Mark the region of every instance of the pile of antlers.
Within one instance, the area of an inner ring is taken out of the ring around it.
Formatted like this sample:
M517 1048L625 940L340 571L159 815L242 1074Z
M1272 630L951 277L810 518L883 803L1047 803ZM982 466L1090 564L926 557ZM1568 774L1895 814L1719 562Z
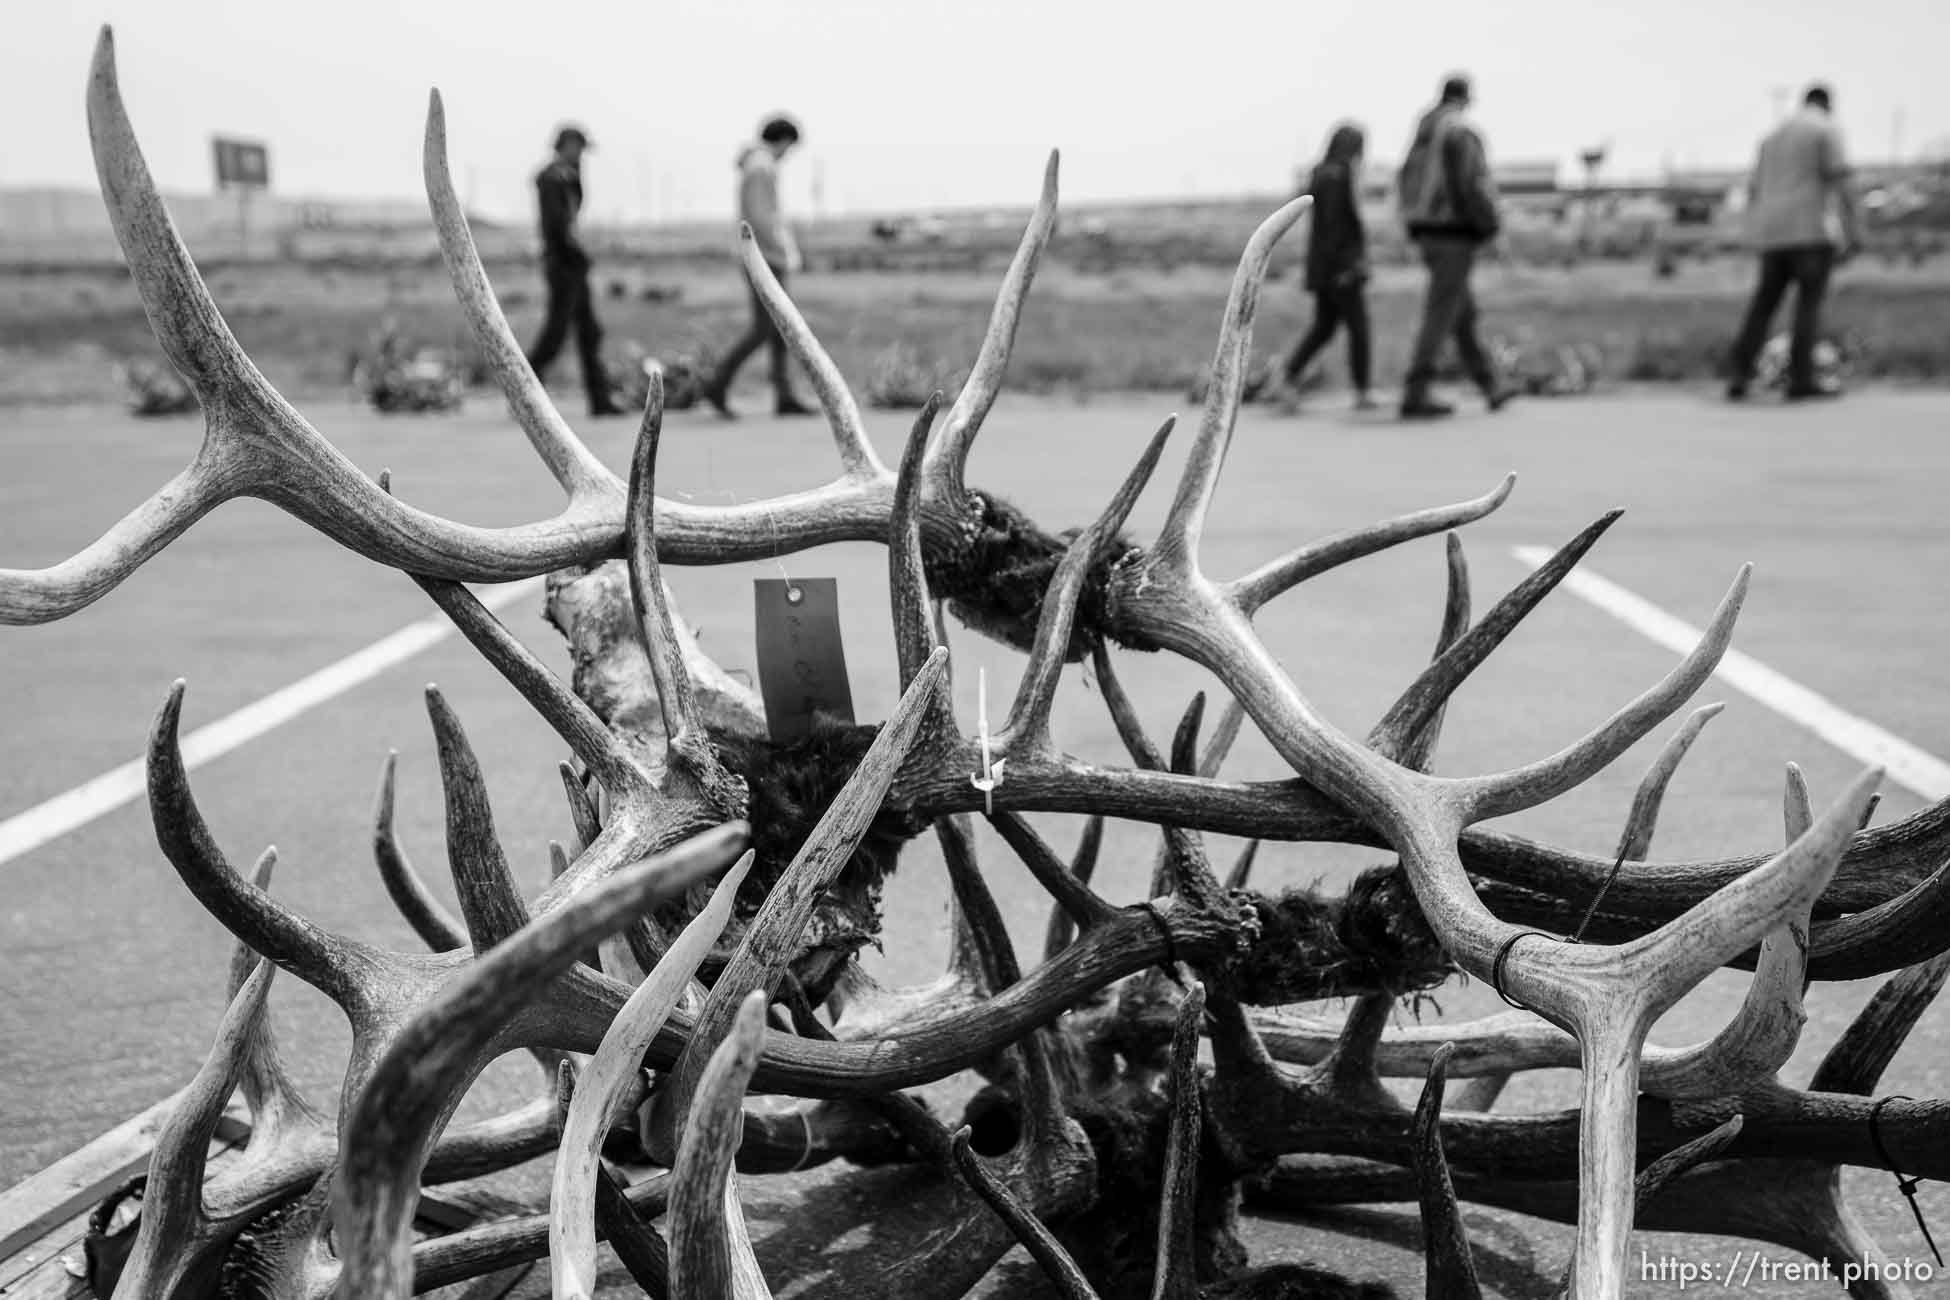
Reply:
M1614 522L1601 518L1476 621L1457 528L1496 510L1512 487L1308 544L1228 581L1203 572L1199 545L1240 405L1257 297L1274 244L1306 211L1302 198L1270 216L1244 250L1223 317L1208 399L1167 518L1148 546L1120 533L1173 429L1161 427L1089 527L1056 535L964 480L964 463L1001 386L1023 300L1056 218L1055 157L968 382L937 427L938 400L922 411L896 470L879 460L844 380L746 238L746 267L822 400L842 466L832 483L771 500L711 508L655 496L662 393L653 383L627 483L592 456L546 398L495 301L453 191L437 94L427 117L424 176L456 293L521 427L569 498L556 518L506 529L477 528L419 511L355 468L266 381L230 334L161 204L126 117L105 30L92 69L88 117L102 191L159 341L205 411L207 436L189 468L90 547L48 570L0 572L0 622L44 623L90 604L223 500L256 495L414 580L562 738L573 836L546 891L526 900L513 884L470 744L447 701L430 689L458 919L423 885L393 834L390 759L373 827L379 872L430 952L392 952L317 927L232 866L195 805L179 750L180 682L150 734L149 792L159 844L189 890L240 942L228 1014L156 1152L118 1296L402 1296L547 1254L557 1297L594 1295L601 1239L651 1296L769 1295L740 1207L738 1178L841 1159L935 1167L934 1226L852 1294L961 1295L1020 1240L1064 1296L1208 1297L1358 1294L1312 1268L1249 1266L1237 1216L1348 1202L1420 1201L1432 1297L1478 1293L1459 1198L1576 1223L1567 1294L1591 1300L1622 1295L1633 1223L1762 1239L1856 1270L1858 1296L1907 1294L1840 1198L1838 1169L1897 1157L1912 1176L1950 1170L1950 1102L1874 1099L1878 1077L1950 970L1950 805L1871 831L1874 772L1818 814L1790 767L1784 851L1683 865L1646 860L1665 782L1715 706L1691 714L1646 777L1613 860L1476 827L1563 795L1674 716L1716 668L1747 587L1740 572L1697 648L1662 681L1560 753L1501 774L1432 775L1446 700ZM847 539L886 544L902 699L884 725L822 724L807 741L771 742L751 693L704 657L671 605L659 567L761 558ZM1325 721L1254 632L1255 611L1308 577L1399 543L1446 532L1449 587L1433 661L1362 740ZM954 940L942 978L918 989L878 987L854 962L899 846L930 829L940 839L955 900ZM341 1006L354 1034L339 1116L325 1119L292 1088L263 1016L274 967L298 976ZM981 760L950 705L942 609L1029 656L993 753L1008 779L990 792L969 783ZM1381 845L1395 856L1338 897L1250 890L1250 854L1221 881L1200 833ZM411 1223L420 1187L512 1166L554 1152L548 1212L416 1242ZM1208 736L1197 699L1165 751L1148 739L1115 671L1113 647L1172 652L1212 672L1231 698ZM1054 900L1042 964L1024 973L972 849L980 810ZM462 585L544 575L578 669L573 690L549 672ZM1803 1089L1778 1077L1798 1040L1806 984L1896 972ZM1050 730L1064 666L1088 659L1133 762L1113 769L1065 755ZM1753 969L1750 993L1722 1031L1690 1048L1647 1047L1652 1021L1723 964ZM1090 886L1103 818L1155 823L1163 841L1148 898L1118 906ZM1488 981L1523 1010L1471 1023L1391 1028L1394 1003L1459 972ZM486 1064L519 1048L542 1060L548 1085L526 1108L462 1128L447 1123ZM1518 1071L1579 1069L1578 1110L1498 1115L1496 1093ZM1216 774L1247 718L1294 770L1290 781L1242 784ZM254 1118L244 1158L211 1172L203 1155L223 1107L240 1086ZM904 1090L973 1070L987 1081L953 1129ZM1023 818L1029 812L1087 815L1081 849L1067 862ZM619 1141L665 1172L631 1183L603 1156ZM1344 1023L1298 1018L1277 1008L1346 996ZM792 1109L746 1107L749 1091L802 1099ZM1383 1083L1425 1080L1413 1110Z

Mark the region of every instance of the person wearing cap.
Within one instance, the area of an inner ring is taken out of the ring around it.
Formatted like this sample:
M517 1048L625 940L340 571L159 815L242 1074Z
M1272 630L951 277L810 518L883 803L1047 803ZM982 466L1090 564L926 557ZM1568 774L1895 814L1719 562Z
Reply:
M1849 171L1839 131L1832 119L1832 94L1826 86L1809 87L1799 110L1765 136L1749 182L1748 234L1759 256L1759 276L1731 356L1727 396L1731 401L1744 399L1772 321L1791 284L1796 293L1789 353L1786 395L1790 401L1835 396L1840 387L1820 383L1814 366L1821 307L1834 264L1853 255L1860 243L1859 218L1849 184Z
M547 304L546 321L526 357L537 378L545 382L547 372L573 328L591 416L606 416L626 413L614 401L610 382L601 358L602 329L595 314L589 279L592 262L578 234L578 219L583 200L580 160L590 145L587 133L580 126L564 126L556 136L554 158L536 175Z
M781 287L804 264L791 229L783 216L778 187L779 165L802 138L798 124L790 116L775 115L762 123L756 141L745 146L737 157L737 209L741 222L750 228L755 245ZM729 401L729 390L744 362L762 347L768 349L775 413L786 417L816 414L792 389L786 345L747 272L751 317L747 331L732 345L701 392L705 398L725 419L737 417Z
M1411 355L1400 410L1403 419L1427 419L1452 415L1455 408L1431 395L1436 359L1444 341L1453 338L1466 373L1482 391L1490 410L1499 410L1515 393L1500 378L1479 333L1477 309L1469 282L1479 250L1500 232L1499 200L1481 133L1467 117L1472 91L1467 78L1457 74L1444 81L1439 102L1422 117L1398 177L1398 200L1408 232L1430 273L1421 322Z

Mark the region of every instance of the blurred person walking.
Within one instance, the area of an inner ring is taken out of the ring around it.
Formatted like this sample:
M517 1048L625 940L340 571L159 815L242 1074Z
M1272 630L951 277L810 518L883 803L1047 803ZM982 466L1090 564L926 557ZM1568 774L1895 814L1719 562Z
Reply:
M778 185L779 166L801 139L800 127L792 118L779 114L762 123L757 141L747 145L737 157L737 207L740 220L751 229L757 248L781 287L803 266L803 260L780 204ZM746 332L732 345L703 389L703 396L724 418L737 418L729 402L729 392L739 369L761 346L768 349L775 415L796 416L816 414L815 409L801 401L791 387L786 344L747 274L752 320Z
M584 198L580 162L590 143L585 130L573 125L563 127L556 136L554 157L536 176L547 302L546 321L526 357L538 379L546 382L546 372L558 355L572 327L591 416L606 416L626 413L614 402L609 378L601 360L602 329L595 315L589 281L592 262L579 236L578 221Z
M1365 288L1370 273L1365 229L1359 205L1359 170L1364 152L1365 136L1358 126L1343 123L1333 131L1322 159L1312 172L1306 192L1312 196L1304 287L1314 296L1313 324L1285 358L1276 399L1289 406L1298 404L1298 385L1306 369L1343 324L1347 328L1349 363L1357 410L1374 409L1371 393L1371 335Z
M1482 392L1491 411L1499 410L1516 394L1500 378L1478 331L1478 310L1469 282L1479 250L1501 232L1500 204L1482 135L1466 114L1472 99L1470 82L1459 74L1445 80L1439 102L1421 118L1398 178L1398 198L1409 236L1416 244L1430 275L1421 322L1411 355L1400 410L1403 419L1428 419L1453 415L1455 408L1431 395L1437 357L1444 341L1453 338L1464 370Z
M1848 182L1849 171L1840 133L1832 117L1832 94L1824 85L1809 87L1801 108L1762 139L1749 183L1748 234L1760 261L1758 279L1730 359L1727 398L1744 400L1773 318L1791 284L1796 292L1787 375L1786 398L1800 400L1840 395L1839 386L1820 382L1814 366L1821 307L1834 266L1854 255L1860 244L1860 220Z

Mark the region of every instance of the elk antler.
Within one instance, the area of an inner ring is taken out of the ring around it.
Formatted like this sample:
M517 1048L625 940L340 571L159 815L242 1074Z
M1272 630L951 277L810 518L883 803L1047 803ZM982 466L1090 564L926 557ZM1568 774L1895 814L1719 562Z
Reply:
M344 1285L351 1294L390 1298L410 1295L412 1278L410 1225L425 1155L467 1084L495 1053L504 1015L529 1001L572 966L591 942L619 929L642 912L728 866L741 847L737 834L708 834L670 852L627 868L509 935L404 1024L348 1106L335 1207L337 1245L344 1263Z
M1950 1102L1868 1098L1846 1062L1885 1056L1901 1029L1857 1029L1806 1092L1778 1081L1801 1027L1804 983L1932 958L1950 939L1950 802L1866 833L1872 773L1817 818L1791 773L1788 847L1766 859L1644 862L1666 780L1710 710L1681 727L1642 786L1614 862L1480 828L1583 783L1681 708L1718 664L1747 588L1742 569L1697 647L1662 681L1559 754L1497 774L1433 774L1447 701L1618 518L1604 515L1470 626L1468 574L1454 533L1436 656L1361 741L1329 724L1252 626L1259 609L1298 583L1343 563L1485 517L1512 487L1304 544L1226 581L1205 574L1200 551L1245 387L1257 299L1274 246L1308 206L1288 203L1254 232L1233 277L1199 425L1161 531L1148 549L1121 535L1174 427L1167 419L1089 527L1058 536L967 481L967 459L999 392L1031 280L1055 228L1057 158L1001 287L974 370L936 430L939 394L917 419L896 473L880 461L843 377L744 232L741 252L757 295L812 378L837 446L838 476L819 488L722 508L656 498L663 387L653 374L627 481L606 469L551 406L497 305L451 181L442 101L430 98L424 160L429 202L455 292L518 423L568 500L553 519L482 529L412 508L360 472L267 383L227 328L158 198L122 104L106 30L90 75L90 130L105 199L158 339L205 409L206 435L188 469L81 553L43 571L0 571L0 622L47 622L97 599L223 500L257 495L416 581L570 748L571 849L552 844L553 883L525 900L500 846L480 769L455 713L430 691L458 918L420 882L393 832L394 761L382 773L372 844L387 889L432 953L396 953L325 931L231 870L194 803L178 742L180 682L149 737L151 810L165 855L200 902L253 951L215 1049L160 1142L128 1291L186 1291L246 1225L260 1279L282 1293L392 1296L554 1244L557 1295L592 1293L596 1238L607 1233L651 1292L766 1295L738 1200L738 1175L838 1154L956 1163L1002 1219L953 1186L946 1225L917 1235L881 1280L905 1294L973 1286L1020 1234L1075 1296L1089 1293L1083 1239L1130 1204L1104 1192L1135 1163L1162 1180L1146 1271L1165 1300L1199 1295L1199 1269L1240 1260L1230 1215L1241 1183L1261 1173L1320 1197L1413 1186L1355 1159L1418 1165L1439 1290L1472 1290L1455 1196L1537 1203L1579 1222L1569 1287L1578 1300L1612 1300L1637 1206L1684 1206L1704 1223L1782 1234L1833 1259L1873 1257L1833 1193L1834 1162L1866 1163L1892 1142L1921 1176L1950 1168ZM674 610L661 566L752 559L844 539L886 544L901 702L883 726L843 728L803 808L766 783L797 756L766 738L749 690L731 688ZM918 989L874 992L845 952L807 977L808 935L860 856L876 855L868 901L899 847L934 826L957 909L946 976ZM304 1115L260 1025L271 963L317 986L344 1010L354 1033L336 1142ZM423 1183L546 1147L561 1137L550 1224L533 1217L415 1248L407 1229ZM1211 870L1201 832L1381 845L1396 855L1337 899L1261 896ZM950 702L942 606L1028 658L982 783ZM1165 756L1148 740L1115 672L1111 646L1172 652L1217 676L1228 708L1202 756L1200 695ZM1150 898L1120 908L1090 886L1102 820L1069 866L1024 818L1031 811L1149 820L1164 834ZM514 1048L597 1054L546 1106L443 1134L466 1087L491 1058ZM1053 904L1043 965L1024 975L970 837L977 800ZM575 689L556 678L461 585L562 570L550 609L577 649ZM1548 1065L1582 1069L1578 1110L1520 1117L1440 1104L1445 1075L1491 1077ZM1050 722L1065 666L1089 657L1134 767L1104 767L1059 751ZM1746 1001L1720 1032L1694 1047L1646 1049L1652 1022L1714 968L1745 962L1757 971ZM1461 969L1526 1007L1519 1016L1391 1035L1393 1000ZM615 1188L597 1152L649 1067L663 1072L638 1119L671 1178ZM243 1162L205 1182L201 1139L238 1080L263 1119ZM969 1067L991 1078L958 1141L901 1089ZM1282 782L1222 781L1218 761L1248 717L1293 772ZM1791 1192L1743 1218L1721 1209L1764 1153L1792 1149ZM1246 1014L1328 992L1356 997L1332 1035ZM787 1112L807 1130L795 1148L744 1103L751 1088L842 1102ZM1942 979L1936 963L1877 1005L1898 1021ZM1380 1080L1407 1070L1429 1080L1415 1115ZM1387 940L1365 965L1340 960L1370 921ZM1278 1280L1237 1273L1206 1288L1207 1300ZM699 963L725 930L739 937L721 971ZM767 1008L782 998L798 1033L767 1033ZM671 1249L646 1225L669 1191ZM1214 1065L1197 1069L1198 1025L1208 1015ZM840 1011L818 1019L837 968ZM702 881L743 857L708 899Z
M748 851L718 883L709 902L680 934L662 960L626 1002L580 1080L567 1116L556 1165L552 1204L551 1257L555 1298L595 1296L596 1208L600 1147L630 1086L638 1077L641 1057L681 996L728 920L734 898L753 860Z

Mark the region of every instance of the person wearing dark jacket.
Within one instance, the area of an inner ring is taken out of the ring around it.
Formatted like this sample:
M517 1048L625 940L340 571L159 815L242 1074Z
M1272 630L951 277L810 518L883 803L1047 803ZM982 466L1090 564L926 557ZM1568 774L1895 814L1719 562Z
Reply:
M1368 410L1375 405L1370 394L1370 325L1364 289L1369 273L1365 229L1359 207L1359 169L1364 150L1364 136L1359 127L1345 123L1334 130L1322 160L1313 170L1307 191L1313 199L1305 269L1305 289L1314 296L1314 317L1310 328L1288 355L1282 370L1282 388L1291 395L1307 367L1344 323L1348 334L1349 362L1357 409Z
M1398 198L1409 236L1413 239L1430 274L1422 319L1409 364L1400 411L1403 419L1425 419L1452 415L1454 407L1431 396L1436 358L1444 341L1453 338L1466 373L1482 391L1491 411L1499 410L1515 393L1501 381L1479 334L1477 310L1469 281L1479 249L1500 231L1499 200L1481 134L1466 116L1471 97L1468 79L1454 75L1445 82L1439 103L1422 117L1398 178Z
M573 327L590 414L598 417L625 413L613 400L611 386L601 359L602 330L594 312L589 282L591 260L578 235L578 217L584 200L579 162L589 143L583 129L568 125L557 134L554 159L536 175L547 304L545 323L526 357L537 378L543 380Z

